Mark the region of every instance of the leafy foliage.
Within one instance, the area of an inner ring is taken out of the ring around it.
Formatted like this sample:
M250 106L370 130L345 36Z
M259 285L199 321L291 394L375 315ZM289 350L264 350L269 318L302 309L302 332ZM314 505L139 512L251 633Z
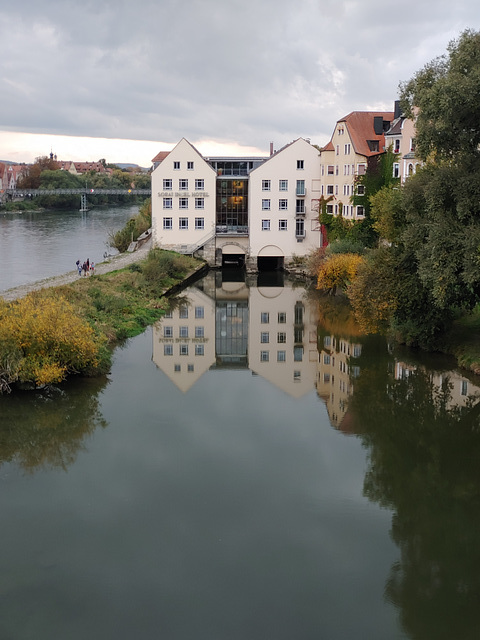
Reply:
M343 253L345 254L335 254L328 256L322 264L319 271L317 279L317 289L327 291L331 293L336 293L337 289L346 291L348 284L352 282L356 277L359 266L362 261L362 257L356 254Z
M33 293L20 300L9 304L3 303L0 307L0 376L3 388L7 388L13 382L33 383L36 387L60 382L70 373L77 373L96 368L98 364L99 341L91 327L76 315L70 303L64 297Z
M152 215L151 200L149 197L142 205L139 209L138 214L127 221L123 228L111 234L109 238L110 246L114 247L120 252L126 251L130 243L137 240L139 236L152 227Z

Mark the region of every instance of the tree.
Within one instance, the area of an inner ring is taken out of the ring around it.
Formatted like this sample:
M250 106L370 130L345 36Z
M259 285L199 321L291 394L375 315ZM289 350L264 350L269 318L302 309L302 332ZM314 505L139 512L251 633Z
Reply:
M38 189L41 184L41 175L44 170L55 170L59 168L59 163L49 156L43 156L35 158L35 163L31 165L26 165L22 172L21 176L17 182L17 187L20 189Z
M344 254L334 254L325 259L320 268L317 279L317 289L326 291L335 294L338 289L345 291L349 283L355 279L359 266L363 259L357 254L342 253Z
M480 102L477 98L480 94L480 33L469 30L465 30L458 39L450 42L447 49L448 53L431 61L409 81L400 85L401 93L401 104L405 113L416 119L416 154L425 161L430 158L435 158L437 162L442 161L466 162L467 166L476 161L480 156Z

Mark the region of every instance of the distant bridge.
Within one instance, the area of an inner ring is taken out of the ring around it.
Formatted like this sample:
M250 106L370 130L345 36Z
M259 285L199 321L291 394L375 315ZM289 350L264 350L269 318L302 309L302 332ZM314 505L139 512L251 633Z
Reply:
M78 188L76 189L26 189L22 190L18 189L6 189L4 194L13 198L33 197L47 195L131 195L151 195L151 189L101 189Z

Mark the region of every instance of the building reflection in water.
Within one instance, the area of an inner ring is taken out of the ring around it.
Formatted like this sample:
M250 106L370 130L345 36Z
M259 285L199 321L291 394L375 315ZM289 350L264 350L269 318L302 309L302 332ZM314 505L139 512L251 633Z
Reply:
M333 335L324 335L323 344L319 354L317 380L317 390L320 397L325 401L331 424L336 428L346 432L351 432L347 413L349 399L353 392L354 381L360 374L360 368L358 360L362 353L362 345Z
M251 370L252 374L261 376L293 397L301 397L315 388L318 361L317 336L318 315L316 302L308 300L302 287L294 288L289 280L276 272L271 280L266 277L239 280L237 271L231 278L227 272L211 272L194 286L183 292L185 303L176 305L153 329L153 361L184 392L188 391L206 371L212 368L242 368Z

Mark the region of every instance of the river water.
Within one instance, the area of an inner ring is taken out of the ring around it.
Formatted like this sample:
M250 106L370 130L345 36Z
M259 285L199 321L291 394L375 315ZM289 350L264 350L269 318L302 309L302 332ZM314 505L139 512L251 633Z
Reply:
M71 271L75 269L75 263L78 258L82 262L88 258L96 263L103 261L104 252L112 254L117 252L107 245L109 234L122 228L126 221L138 212L139 204L118 207L106 206L92 208L89 212L69 211L44 211L25 213L0 213L0 291Z
M73 380L45 394L0 396L0 511L2 515L0 558L0 637L15 640L63 638L240 640L473 639L480 635L480 553L480 477L479 381L454 369L450 360L394 347L380 337L362 336L343 305L278 276L257 278L211 272L179 295L164 320L116 350L112 370L106 378Z

